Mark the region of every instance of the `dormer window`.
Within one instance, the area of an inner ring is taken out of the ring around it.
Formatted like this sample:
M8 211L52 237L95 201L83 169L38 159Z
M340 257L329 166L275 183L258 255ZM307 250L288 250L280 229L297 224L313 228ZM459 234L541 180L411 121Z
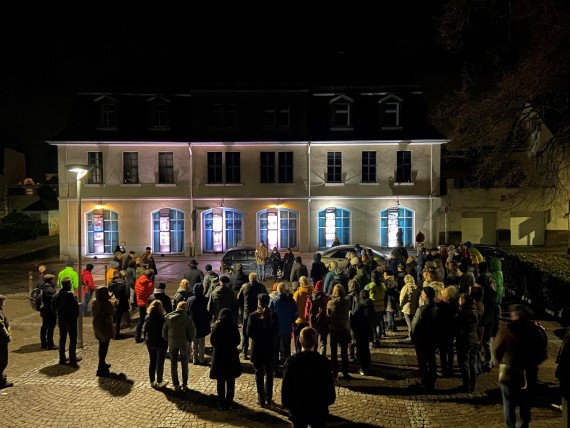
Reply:
M149 130L168 130L169 128L168 103L170 102L166 99L161 97L153 97L147 100L148 105L149 125Z
M214 104L211 108L211 128L236 128L236 104Z
M97 104L98 122L97 130L114 131L118 129L118 122L117 118L118 114L118 101L111 97L107 96L103 96L95 100Z
M379 101L379 105L380 125L382 129L401 129L401 108L403 99L400 98L393 95L389 95Z
M331 129L342 129L346 130L348 129L352 129L353 123L352 121L353 105L354 100L348 97L342 95L334 98L330 101L331 111Z

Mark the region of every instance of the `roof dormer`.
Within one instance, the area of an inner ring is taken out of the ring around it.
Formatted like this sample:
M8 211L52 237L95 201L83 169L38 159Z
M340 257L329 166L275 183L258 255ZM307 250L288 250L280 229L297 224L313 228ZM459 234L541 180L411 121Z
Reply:
M397 130L402 129L401 119L403 99L393 94L388 94L378 101L378 107L380 128L384 130Z
M354 100L345 95L339 95L330 100L330 124L331 130L353 130L353 106Z
M94 100L97 106L97 129L104 131L116 131L118 128L118 100L108 95L104 95L99 97Z

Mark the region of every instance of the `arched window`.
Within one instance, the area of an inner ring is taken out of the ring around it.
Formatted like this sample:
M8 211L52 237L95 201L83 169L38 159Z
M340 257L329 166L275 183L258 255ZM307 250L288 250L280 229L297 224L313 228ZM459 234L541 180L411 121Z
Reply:
M298 247L298 212L286 209L273 208L257 212L258 238L257 242L263 241L267 244L268 248L276 247L280 250L284 250L288 248L295 249Z
M414 229L414 211L401 207L391 207L381 212L380 239L381 246L393 248L397 246L397 240L396 235L398 228L402 228L403 236L403 242L404 246L412 246L415 238L413 233Z
M203 212L202 216L203 224L203 252L218 252L225 251L230 248L243 245L243 220L244 216L242 212L237 210L226 208L217 208Z
M164 208L159 210L152 212L152 234L153 238L152 247L153 252L158 253L184 253L184 227L185 213L179 210L170 208Z
M351 214L349 210L331 207L323 210L318 213L318 243L319 247L330 247L337 235L342 245L343 244L350 244L351 242L350 232Z
M87 225L87 252L90 254L113 254L115 247L119 244L118 221L118 213L107 209L96 209L86 213Z

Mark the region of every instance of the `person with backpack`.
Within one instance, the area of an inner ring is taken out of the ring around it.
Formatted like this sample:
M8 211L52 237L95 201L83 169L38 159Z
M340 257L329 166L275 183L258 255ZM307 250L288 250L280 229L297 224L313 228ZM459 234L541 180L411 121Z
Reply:
M315 351L318 345L319 351L322 355L326 356L326 352L328 335L328 322L326 310L329 298L323 291L324 284L322 280L316 281L316 283L311 296L308 299L306 303L305 314L305 318L310 326L316 330L318 335L318 343L315 347Z
M41 291L39 299L41 303L39 306L40 315L42 319L42 325L40 331L41 349L54 350L58 349L54 342L54 332L57 320L57 316L52 307L52 301L56 291L53 282L55 275L50 272L46 272L43 277L45 281L39 287Z
M209 298L214 288L213 286L212 288L213 280L216 280L216 284L219 279L219 275L214 271L211 264L206 264L205 267L206 272L204 275L202 283L204 287L204 292L206 297Z
M94 270L94 265L89 263L82 272L81 277L82 281L83 293L82 308L84 317L88 317L88 305L96 288L94 282L92 274L93 268Z
M63 365L68 363L71 367L78 368L78 363L82 358L76 355L78 325L77 320L79 316L79 308L77 300L72 290L72 280L66 277L61 280L61 288L54 296L52 303L52 308L57 316L59 328L59 364ZM65 354L67 338L69 334L69 361Z

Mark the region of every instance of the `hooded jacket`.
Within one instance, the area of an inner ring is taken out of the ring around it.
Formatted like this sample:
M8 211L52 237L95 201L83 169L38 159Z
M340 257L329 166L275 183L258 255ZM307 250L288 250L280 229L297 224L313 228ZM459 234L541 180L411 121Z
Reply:
M107 342L113 338L115 334L115 327L113 322L114 308L109 299L109 291L105 286L96 290L92 308L93 318L93 324L94 334L97 339L103 342Z
M478 328L480 317L474 301L470 306L463 305L455 316L455 332L457 347L460 348L466 348L471 344L479 344Z
M405 283L400 293L400 302L401 311L405 314L409 315L413 317L419 305L420 291L418 286L414 283Z
M194 322L196 329L196 338L205 338L211 331L211 325L212 315L207 308L207 300L203 292L203 287L201 283L194 284L193 295L187 299L187 311Z
M500 260L495 258L491 258L489 264L489 270L491 274L497 283L496 298L497 303L500 303L504 295L504 280L502 268L502 264Z
M312 294L313 288L312 286L306 286L300 285L294 293L293 298L297 305L298 319L294 322L297 324L308 322L305 318L305 309L307 301Z
M324 292L317 287L313 290L312 294L306 303L305 312L305 318L309 325L315 329L317 333L323 335L328 333L327 305L329 298Z
M163 338L168 341L169 348L182 349L188 349L190 344L196 336L196 328L193 321L183 309L177 309L165 316L165 322L162 331Z
M136 299L138 307L146 307L148 300L154 289L154 286L153 282L150 278L143 274L136 280L135 287Z

